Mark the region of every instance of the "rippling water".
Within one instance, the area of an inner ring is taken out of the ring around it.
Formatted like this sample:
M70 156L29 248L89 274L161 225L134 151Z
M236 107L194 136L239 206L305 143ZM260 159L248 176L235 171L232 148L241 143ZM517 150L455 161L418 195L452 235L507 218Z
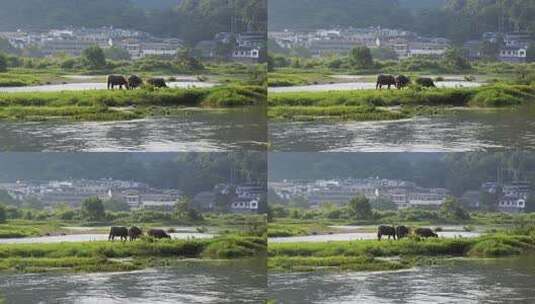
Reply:
M177 304L186 303L263 303L266 297L267 276L265 266L265 259L255 259L215 263L211 262L184 262L177 266L161 269L154 269L125 273L67 274L0 274L0 299L4 296L6 303L80 303L111 304L134 303L144 304L161 303Z
M359 304L363 303L370 304L405 303L417 304L440 303L464 303L468 304L485 303L535 303L535 290L532 285L535 280L535 257L521 257L511 259L472 261L457 261L445 266L416 269L394 272L360 273L336 273L326 272L304 273L281 273L269 275L269 290L270 298L279 300L280 304L314 303Z
M484 111L461 111L457 113L434 117L422 117L398 121L358 122L270 122L270 140L274 151L284 151L359 152L448 152L491 151L507 149L520 148L531 150L535 148L535 107L514 110Z
M18 122L4 121L0 122L0 151L96 151L107 152L120 151L124 152L133 151L168 152L210 152L240 150L265 150L267 128L264 108L246 108L244 109L210 110L195 110L187 111L181 116L158 118L151 118L129 121L97 122Z

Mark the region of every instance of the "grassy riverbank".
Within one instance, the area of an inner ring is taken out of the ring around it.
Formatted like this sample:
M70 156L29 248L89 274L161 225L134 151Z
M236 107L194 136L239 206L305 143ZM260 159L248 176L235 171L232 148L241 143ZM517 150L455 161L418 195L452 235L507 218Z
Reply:
M109 242L105 241L93 242L47 244L8 244L0 245L0 271L29 272L64 271L88 272L128 271L154 266L164 266L177 261L188 258L211 259L226 259L259 256L264 255L266 251L266 243L264 238L238 235L226 235L214 239L200 240L159 240L145 239L133 242Z
M273 243L269 245L269 254L268 265L270 269L277 271L311 271L321 269L363 271L381 271L402 269L424 264L440 262L447 258L456 257L502 257L529 253L535 251L535 237L531 235L524 235L509 233L496 233L475 238L437 239L422 240L414 238L397 241L386 241L366 240L322 243Z
M266 103L265 90L262 86L242 86L234 85L209 88L177 89L143 89L127 91L109 91L105 90L52 92L18 93L0 93L0 119L13 120L42 120L58 118L72 120L87 120L91 121L104 120L125 120L145 117L153 115L172 115L184 107L204 107L217 108L262 105Z
M535 101L535 87L526 85L493 84L477 88L448 88L426 89L415 87L403 90L365 90L343 91L275 93L269 94L268 99L269 109L268 113L270 118L274 119L297 120L308 120L324 118L329 118L345 120L392 120L406 118L423 114L442 113L449 108L455 107L476 108L489 108L512 107Z

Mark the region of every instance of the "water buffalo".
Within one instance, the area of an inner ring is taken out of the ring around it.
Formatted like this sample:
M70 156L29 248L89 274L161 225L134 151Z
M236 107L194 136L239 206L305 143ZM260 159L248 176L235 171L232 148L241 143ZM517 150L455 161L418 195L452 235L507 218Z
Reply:
M418 78L416 81L417 84L424 87L436 87L433 80L430 78Z
M401 89L409 85L411 81L410 82L410 78L404 75L398 75L395 79L396 83L396 87L397 89Z
M107 88L113 90L115 86L119 86L120 89L122 89L124 85L126 89L129 89L128 81L124 76L118 75L109 75L107 78Z
M438 236L432 229L428 228L419 228L415 230L415 234L421 237L427 238L431 237L438 238Z
M150 229L147 234L151 237L153 237L159 239L166 238L171 239L171 236L164 231L165 230L159 229Z
M378 227L378 240L380 241L383 235L388 235L388 240L392 236L395 241L396 237L396 230L395 228L391 226L382 225Z
M382 89L383 86L387 85L389 90L391 87L392 86L396 86L396 78L392 75L379 75L377 79L376 89Z
M159 88L167 88L167 86L165 80L162 78L151 78L146 82L153 86Z
M143 233L141 229L135 226L133 226L128 230L128 234L131 242L137 239L143 235Z
M111 227L108 240L114 241L115 237L120 237L121 241L126 241L128 238L128 229L125 227Z
M143 83L143 81L139 76L135 75L131 75L128 79L128 84L130 89L134 89L140 87Z
M405 226L397 226L396 229L396 235L398 240L401 239L405 237L409 234L409 229Z

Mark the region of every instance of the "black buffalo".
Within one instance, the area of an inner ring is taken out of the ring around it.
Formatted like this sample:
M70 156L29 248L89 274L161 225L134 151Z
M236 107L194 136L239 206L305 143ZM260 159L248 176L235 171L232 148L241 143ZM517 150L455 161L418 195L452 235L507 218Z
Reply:
M417 84L421 86L430 88L431 87L436 87L433 80L430 78L418 78L416 81Z
M411 81L410 82L410 78L404 75L398 75L395 79L396 83L396 87L397 89L401 89L409 85Z
M115 237L120 237L121 241L126 241L128 238L128 229L125 227L111 227L108 240L114 241Z
M396 230L395 228L391 226L382 225L378 227L378 240L380 241L383 235L387 235L389 240L391 236L392 236L395 241L396 237Z
M123 76L119 75L109 75L107 78L107 88L113 90L115 86L119 86L120 89L124 88L123 87L123 85L126 89L130 89L129 88L128 80Z
M401 239L405 237L409 234L409 229L405 226L397 226L396 229L396 233L397 239Z
M167 88L167 85L164 79L162 78L152 78L148 80L147 83L155 87L160 88Z
M143 235L143 233L141 229L135 226L132 226L128 231L128 235L130 239L130 241L133 241L137 239Z
M151 237L155 238L160 239L166 238L171 239L171 236L164 231L165 230L159 229L150 229L147 234Z
M388 86L388 89L392 88L390 87L392 86L396 86L396 78L392 75L379 75L377 79L376 89L382 89L383 86Z
M128 79L128 84L130 89L134 89L140 87L143 83L143 81L139 76L135 75L131 75Z
M421 237L427 238L431 237L438 238L438 236L432 229L428 228L419 228L415 230L415 234Z

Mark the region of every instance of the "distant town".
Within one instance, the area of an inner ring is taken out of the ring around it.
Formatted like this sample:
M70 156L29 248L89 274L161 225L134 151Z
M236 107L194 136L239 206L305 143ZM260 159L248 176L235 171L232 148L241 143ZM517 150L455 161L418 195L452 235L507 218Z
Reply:
M390 29L378 27L358 28L349 27L345 28L320 29L307 31L297 31L289 30L268 32L268 38L275 42L278 46L288 49L303 48L309 51L311 55L315 57L332 54L347 54L356 46L366 46L372 49L382 48L392 50L399 60L423 55L440 57L453 45L448 39L439 37L422 37L414 32L397 29ZM487 32L482 34L481 39L468 41L463 45L470 60L476 60L483 57L483 49L485 43L497 44L496 59L505 62L525 62L529 45L535 41L529 33L521 32L503 33Z
M446 188L427 188L419 186L412 182L375 177L362 179L337 179L308 181L304 180L287 180L269 183L269 187L282 199L287 201L298 200L305 200L311 208L317 208L326 203L333 203L341 206L346 204L357 195L363 195L371 201L385 200L393 203L397 209L414 208L420 208L437 209L444 203L447 197L453 196ZM462 196L457 198L466 208L475 210L483 208L485 194L495 197L498 210L504 212L516 213L523 212L526 207L526 202L530 194L531 190L529 182L517 181L504 183L500 182L487 182L482 184L481 188L465 192Z
M105 50L114 47L127 51L131 59L135 60L150 56L175 56L180 49L185 47L184 40L177 38L165 38L155 37L148 33L140 31L110 27L90 28L77 28L72 27L68 28L34 31L19 30L12 32L0 32L0 38L7 40L11 46L31 56L51 56L62 54L73 56L78 56L90 46L97 45ZM248 31L241 33L224 32L216 34L212 40L201 41L193 48L194 54L202 58L223 58L239 61L254 62L260 60L262 55L266 48L265 33Z
M185 196L182 190L176 189L164 189L152 187L147 184L139 182L108 179L94 180L83 179L75 180L47 181L24 181L4 182L0 183L0 190L4 190L14 199L19 201L36 200L46 209L51 209L61 203L65 203L74 208L79 207L84 200L93 197L97 197L103 200L116 200L126 202L130 209L144 209L171 210L178 201ZM225 211L237 213L255 213L259 211L261 200L265 191L265 186L254 184L220 184L215 186L213 190L199 193L192 198L192 207L204 212L217 211L216 199L221 196L225 197Z

